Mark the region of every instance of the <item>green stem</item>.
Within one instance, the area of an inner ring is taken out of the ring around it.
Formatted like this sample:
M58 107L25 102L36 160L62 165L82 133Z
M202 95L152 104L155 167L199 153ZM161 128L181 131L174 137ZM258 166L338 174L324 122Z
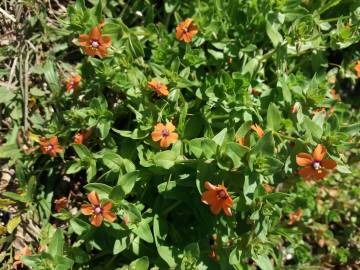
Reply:
M293 137L288 135L283 134L273 131L273 134L278 136L278 137L286 139L295 141L296 140L303 142L304 142L302 139Z
M163 215L165 216L166 215L175 208L183 202L181 201L177 201L163 211L162 214Z

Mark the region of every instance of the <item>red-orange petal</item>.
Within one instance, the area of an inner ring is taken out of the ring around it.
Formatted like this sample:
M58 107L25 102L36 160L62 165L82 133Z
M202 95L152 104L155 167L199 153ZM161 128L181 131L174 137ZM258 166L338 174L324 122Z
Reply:
M97 51L99 50L95 49L91 48L93 47L84 47L83 49L86 54L90 56L94 56L97 55Z
M162 139L162 133L159 131L154 131L151 133L151 137L153 141L158 141Z
M98 26L94 27L93 27L91 31L89 36L90 38L91 39L100 40L100 39L102 36L101 32Z
M224 213L228 216L232 216L232 212L230 207L224 204L223 207Z
M312 167L309 166L304 168L300 170L299 169L299 174L303 176L306 179L312 178L316 172Z
M207 181L205 181L204 186L207 190L212 191L210 190L216 191L219 189L214 185Z
M93 191L88 194L88 199L91 203L93 205L98 206L100 205L100 201L98 195L95 191Z
M161 132L165 127L166 126L161 123L159 123L154 126L154 131L160 131Z
M63 147L59 145L55 145L54 148L55 155L57 153L61 153L65 150L64 149Z
M217 195L216 191L212 191L212 190L210 191L206 191L202 194L201 199L202 202L210 205L215 204L218 202Z
M111 207L112 209L112 204L109 200L109 202L106 202L102 207L103 211L105 212L110 211Z
M170 146L170 142L167 137L162 137L160 141L160 147L163 148L168 148Z
M102 39L102 45L107 48L111 46L111 43L112 41L110 36L103 36Z
M251 124L251 129L252 129L256 132L260 139L261 138L264 136L264 132L262 128L256 124L252 125Z
M230 197L227 192L226 193L228 196L225 200L224 203L224 205L228 206L232 206L233 202L232 198Z
M115 221L117 217L116 216L115 214L109 211L104 211L103 214L104 219L111 223Z
M333 160L327 159L329 160L322 160L320 163L321 166L327 169L334 169L337 165L337 163Z
M165 127L170 133L175 131L175 127L171 122L167 122L165 126Z
M80 34L78 39L79 43L79 45L85 47L83 46L87 46L89 45L89 41L90 39L89 35L84 34Z
M326 170L322 169L323 170L319 170L315 171L315 174L314 175L316 180L318 180L322 179L328 175L328 172Z
M213 214L217 215L219 214L221 210L223 205L221 201L219 199L217 202L211 205L210 209Z
M100 214L96 215L93 215L91 219L91 224L97 227L101 226L103 220L103 216Z
M313 160L313 159L312 155L311 155L307 153L300 153L296 155L296 161L297 165L302 166L308 166L312 164Z
M178 134L176 133L170 133L168 137L167 136L167 140L170 142L168 143L175 143L178 139Z
M83 205L81 207L81 211L83 215L92 215L93 213L93 209L92 205L88 204Z
M326 148L321 144L318 144L314 150L312 155L313 155L314 160L318 161L322 161L325 156L327 152Z
M55 146L56 145L58 144L58 138L55 136L54 136L49 139L49 143Z
M97 55L101 58L106 57L107 55L107 48L101 45L98 49L97 51Z

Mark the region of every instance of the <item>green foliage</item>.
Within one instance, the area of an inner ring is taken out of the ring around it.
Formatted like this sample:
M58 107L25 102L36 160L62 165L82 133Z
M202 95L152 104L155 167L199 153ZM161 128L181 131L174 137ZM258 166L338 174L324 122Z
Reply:
M358 231L360 217L358 213L359 139L359 80L355 66L360 57L360 2L333 0L306 1L294 0L124 1L77 0L72 2L61 1L57 4L26 0L19 4L27 13L6 25L13 32L20 31L8 45L0 48L0 73L5 79L0 82L0 155L2 170L14 169L6 188L1 188L0 209L7 211L12 204L17 206L4 227L0 227L2 251L0 261L10 267L14 260L10 242L19 237L20 228L30 220L39 225L39 232L29 240L20 242L31 246L32 254L21 257L21 262L33 269L251 269L256 266L264 270L294 268L303 269L326 266L335 268L356 267L360 242ZM304 181L299 174L295 156L301 152L311 153L317 144L323 144L328 152L327 157L337 162L337 169L321 181ZM216 215L202 201L206 180L215 185L223 184L232 199L232 216ZM82 34L88 34L98 24L103 36L111 37L111 45L103 58L89 56L80 44ZM100 203L91 209L111 203L111 211L116 217L114 223L105 218L100 226L91 225L92 215L85 215L82 206L90 203L87 196L92 190L98 194ZM160 142L154 139L154 125L173 123L178 138L167 147L160 147ZM175 34L177 25L187 18L192 18L199 31L188 44L178 40ZM41 138L57 136L64 152L51 158L39 143ZM165 96L157 95L147 84L154 79L167 86L169 94ZM67 79L76 74L81 76L79 86L67 92ZM302 217L292 224L290 216L302 208ZM75 143L74 136L80 132L84 135L82 144ZM263 135L253 129L254 123L264 130ZM64 198L68 201L59 210L59 198ZM338 99L331 89L336 89L342 100Z

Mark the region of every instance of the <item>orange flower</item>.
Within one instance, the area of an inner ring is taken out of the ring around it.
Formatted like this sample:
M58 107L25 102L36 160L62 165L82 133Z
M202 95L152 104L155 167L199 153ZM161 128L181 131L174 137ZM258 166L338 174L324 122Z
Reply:
M296 102L296 104L295 102L291 109L292 114L293 113L297 113L300 107L300 103Z
M251 90L251 94L255 96L260 96L261 95L261 91L260 93L256 88L252 88Z
M360 60L358 60L354 68L357 73L358 78L360 78Z
M74 144L82 144L91 136L93 131L92 129L87 129L89 130L81 131L75 134L74 139Z
M300 221L302 216L303 212L301 208L298 208L295 212L291 212L289 215L289 220L288 224L291 225L292 225L296 222Z
M198 29L197 28L194 24L192 19L188 18L184 21L180 22L176 28L176 38L181 41L183 41L186 43L188 43L192 41L193 36L197 34L198 33Z
M266 183L263 183L262 185L265 191L265 192L269 193L273 192L274 188L270 185Z
M251 129L255 131L259 137L260 138L262 138L264 136L264 132L262 128L256 124L252 125L251 124Z
M81 76L77 75L69 77L66 81L66 87L67 93L71 93L78 88L79 84L79 83L81 80Z
M152 89L156 92L158 96L168 96L169 92L167 86L161 82L153 79L152 81L148 82L148 87Z
M54 136L49 139L44 138L40 138L39 145L40 143L40 148L43 154L47 154L51 156L51 157L55 157L57 153L61 153L64 151L63 147L62 147L58 144L58 140L57 136Z
M331 89L330 92L330 94L334 100L341 101L341 99L340 95L337 94L335 89Z
M221 209L223 209L224 213L228 216L232 216L231 207L233 203L233 201L229 194L228 195L227 189L223 184L219 185L216 186L207 181L206 181L204 185L207 190L203 193L201 198L202 202L203 202L211 206L210 210L211 210L212 213L216 215L220 213Z
M55 200L54 202L55 206L54 205L55 211L59 213L62 210L60 209L66 208L68 203L68 199L64 196L60 198Z
M313 109L312 113L313 111L313 115L315 113L322 112L326 112L326 111L325 107L320 107L322 108L317 108Z
M246 146L246 144L245 137L239 137L238 139L238 143L241 145Z
M21 261L21 257L24 256L28 256L32 255L32 251L27 245L23 247L19 252L15 254L14 259L13 268L16 269L17 269L19 265L22 269L24 267L23 263Z
M163 123L159 123L154 127L154 131L151 134L152 140L155 141L160 141L160 147L165 148L169 147L171 143L175 143L176 142L178 138L178 134L174 132L175 130L175 126L170 122L169 122L165 125L161 124Z
M309 180L314 178L317 180L324 178L328 173L327 169L334 169L337 165L335 161L329 159L323 160L327 152L326 148L322 145L318 144L311 155L307 153L300 153L296 155L296 161L299 166L306 167L300 170L299 169L299 174L303 176L305 180Z
M126 213L123 217L123 221L124 225L128 225L129 223L129 217Z
M79 39L79 45L82 46L86 54L90 56L98 56L101 58L105 57L107 54L107 49L110 47L111 43L111 38L108 36L102 36L101 29L101 25L97 26L95 26L91 31L89 35L85 34L80 34Z
M103 205L101 204L98 196L96 192L94 191L93 191L88 194L88 200L92 203L90 204L85 204L81 206L81 210L82 214L87 215L91 215L91 224L92 224L97 227L101 226L103 219L104 219L111 223L115 221L116 219L116 215L110 211L112 207L112 203L111 202L107 202Z

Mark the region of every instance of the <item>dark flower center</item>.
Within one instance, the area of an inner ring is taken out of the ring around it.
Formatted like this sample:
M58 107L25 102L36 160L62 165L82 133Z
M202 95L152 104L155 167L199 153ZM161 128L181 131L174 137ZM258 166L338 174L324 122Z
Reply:
M224 190L220 190L219 192L218 190L218 195L220 199L226 199L228 197L225 191Z
M319 170L321 167L321 165L319 161L314 161L312 165L315 170Z
M162 137L167 137L171 134L170 133L167 129L163 129L161 133Z
M52 151L54 149L54 145L50 143L47 145L47 151Z
M91 42L90 42L92 47L97 48L98 48L100 44L99 44L98 40L91 40Z
M189 30L186 26L183 30L184 33L188 33L189 31Z
M93 208L95 214L101 214L102 212L102 208L99 206L95 206L94 209Z

